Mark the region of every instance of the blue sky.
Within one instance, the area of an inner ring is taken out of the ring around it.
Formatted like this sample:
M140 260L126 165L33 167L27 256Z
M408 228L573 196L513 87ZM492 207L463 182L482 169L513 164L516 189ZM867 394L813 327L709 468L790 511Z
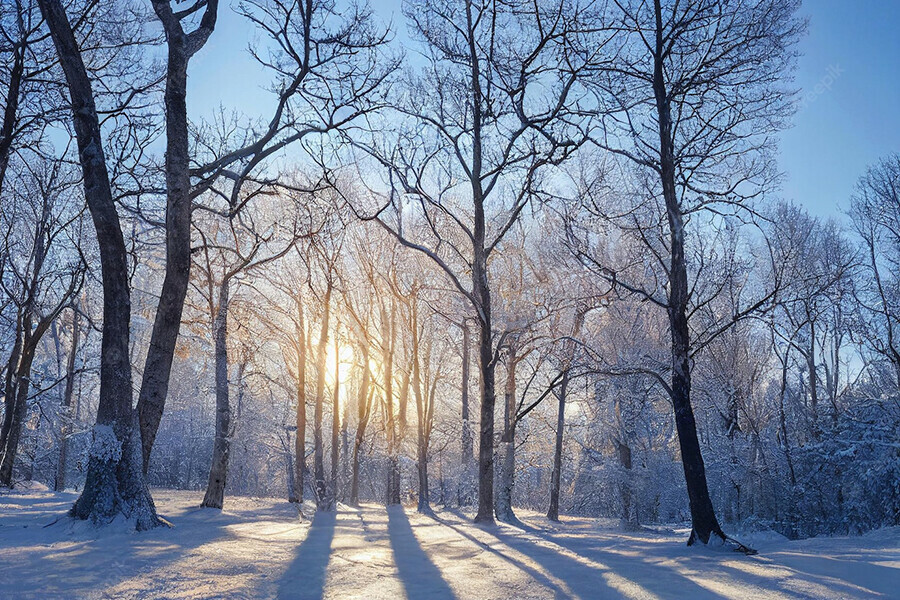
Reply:
M786 175L780 195L799 203L818 216L839 216L846 207L856 181L869 165L891 152L900 152L900 31L900 0L805 0L801 14L809 19L809 30L801 42L795 84L801 91L801 100L792 128L781 134L779 166ZM267 75L243 52L253 35L252 28L226 8L209 43L192 61L189 82L189 104L193 117L209 116L209 105L220 105L252 115L268 113L272 98L263 88L267 83ZM405 21L399 10L400 0L375 0L372 4L383 21L391 20L401 39L405 37Z

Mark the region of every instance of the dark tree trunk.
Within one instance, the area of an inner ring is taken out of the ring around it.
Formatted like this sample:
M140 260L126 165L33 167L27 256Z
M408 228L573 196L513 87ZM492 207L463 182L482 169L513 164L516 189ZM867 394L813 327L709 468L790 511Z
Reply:
M329 510L335 510L337 503L339 483L339 445L340 423L340 358L339 337L336 332L335 339L335 364L333 390L332 415L331 448L331 456L330 489L328 501Z
M423 394L420 361L420 341L418 319L418 312L415 304L418 300L413 297L413 305L411 322L412 336L412 373L411 382L416 404L417 428L417 461L416 465L418 478L418 496L417 509L419 513L430 514L431 512L428 477L428 461L429 411L426 405L427 397ZM428 355L424 359L428 361Z
M511 343L508 351L506 379L504 393L504 432L501 438L500 448L502 463L499 470L499 488L497 492L495 503L495 515L498 520L508 523L518 523L512 505L515 471L515 441L516 419L516 374L519 358L516 353L515 345Z
M172 366L190 274L191 260L191 201L189 141L186 99L188 63L190 59L205 43L215 26L217 14L217 0L208 0L199 26L194 32L186 33L170 2L163 0L152 0L153 7L166 33L168 56L165 97L166 131L167 138L165 170L167 191L166 218L166 272L158 303L143 373L137 408L139 413L142 444L143 470L147 472L150 456L163 412L168 390Z
M670 235L670 253L668 313L671 332L672 378L671 393L692 519L692 530L688 543L692 544L698 539L705 544L713 533L724 540L725 536L717 520L709 494L704 466L691 401L690 334L687 315L689 300L683 217L676 189L674 147L670 103L665 83L663 27L660 1L655 0L656 34L654 60L653 87L659 126L661 179Z
M468 506L472 504L474 489L472 485L473 471L473 462L474 458L469 399L470 365L470 354L471 346L469 329L465 319L461 322L462 334L462 362L461 387L461 412L462 424L460 473L457 488L457 503L461 506Z
M215 356L216 416L215 423L215 436L211 464L206 492L201 507L222 509L223 505L230 451L231 425L231 414L229 394L229 361L227 349L229 294L229 281L226 277L220 286L218 304L213 325Z
M89 78L69 22L59 0L39 0L40 7L52 36L68 86L87 202L95 229L100 253L103 288L103 320L101 353L99 405L84 490L71 510L73 516L100 524L108 523L121 514L130 519L138 530L148 529L160 523L142 472L140 436L132 403L132 386L129 353L130 299L126 248L110 187L103 149L101 134Z
M547 517L553 521L559 521L559 501L562 463L563 435L565 424L565 410L567 395L567 391L569 380L569 372L567 368L562 377L559 388L557 392L558 406L554 452L554 461L551 476L550 499Z
M16 387L18 380L16 376L22 350L23 336L23 329L22 324L23 314L21 309L17 313L14 343L7 363L4 386L4 417L0 434L0 455L4 452L13 423L17 398Z
M25 58L27 47L27 41L23 37L13 47L13 60L9 70L7 93L4 106L2 125L0 125L0 195L2 191L10 156L12 152L12 144L17 122L21 85L25 69Z

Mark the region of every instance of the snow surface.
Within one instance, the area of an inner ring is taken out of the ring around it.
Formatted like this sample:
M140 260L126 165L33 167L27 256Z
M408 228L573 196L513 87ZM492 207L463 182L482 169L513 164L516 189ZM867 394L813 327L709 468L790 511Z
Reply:
M342 506L337 514L317 514L312 522L299 520L296 507L280 500L227 497L225 511L198 508L202 493L154 490L157 508L175 527L136 534L114 525L101 530L62 516L77 496L73 493L54 493L35 488L0 494L0 598L146 598L171 599L240 598L480 599L573 598L900 598L900 528L883 529L861 537L819 538L793 542L772 534L747 534L742 541L754 544L761 554L750 558L724 550L686 548L687 531L664 529L629 532L606 520L564 517L561 524L552 523L536 513L520 512L525 530L510 526L476 527L464 513L438 510L434 519L407 510L368 505L359 510Z

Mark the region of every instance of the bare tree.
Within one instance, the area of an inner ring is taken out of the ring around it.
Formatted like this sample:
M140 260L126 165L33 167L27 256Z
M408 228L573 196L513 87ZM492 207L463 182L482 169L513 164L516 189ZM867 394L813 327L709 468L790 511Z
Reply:
M131 520L139 531L161 524L142 472L140 436L136 412L133 408L129 344L130 332L130 296L126 248L110 185L96 105L89 77L67 16L59 0L40 0L39 5L52 37L67 84L84 183L85 197L94 225L102 261L102 275L104 295L99 405L84 490L72 509L72 516L104 524L122 515Z
M672 398L693 524L689 543L708 542L711 534L725 540L710 500L691 401L691 357L704 342L691 329L691 318L698 308L696 282L691 282L692 248L699 248L700 240L691 241L687 226L703 222L703 212L721 215L753 215L749 201L773 187L770 134L783 126L791 110L791 94L785 85L795 53L793 47L804 26L795 17L798 1L695 0L623 0L602 17L619 28L612 65L599 71L594 81L602 109L602 135L595 137L596 145L634 165L639 193L647 199L645 217L650 218L643 230L648 249L664 278L656 288L637 288L609 269L605 275L621 290L652 302L668 314L671 339L671 382L665 385ZM707 333L712 335L772 299L768 293Z
M408 77L403 95L395 102L396 117L403 125L396 136L359 144L387 170L387 202L363 218L374 218L403 245L428 255L444 272L456 290L468 300L479 327L478 360L481 388L478 522L493 522L495 369L497 354L494 337L489 261L534 195L544 169L564 160L585 139L573 107L581 74L594 55L574 52L570 41L580 24L580 13L566 2L537 5L523 2L483 5L464 0L450 4L429 1L408 3L405 10L417 34L425 42L427 66L421 77ZM413 210L417 216L403 216Z

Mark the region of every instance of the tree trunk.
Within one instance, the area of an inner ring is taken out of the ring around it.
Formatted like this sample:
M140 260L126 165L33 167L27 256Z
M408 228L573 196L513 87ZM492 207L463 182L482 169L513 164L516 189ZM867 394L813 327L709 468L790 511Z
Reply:
M23 37L14 45L12 65L9 70L8 83L2 125L0 125L0 193L1 195L12 149L12 144L17 122L21 85L25 69L25 58L27 47L27 42Z
M317 510L327 510L327 485L324 472L324 457L322 423L324 402L328 335L330 312L330 303L333 287L333 282L329 278L323 303L323 315L318 343L316 367L317 371L316 392L314 415L314 471L315 489Z
M17 315L14 341L7 364L5 377L4 396L4 417L0 433L0 453L3 453L13 424L17 395L15 390L18 380L16 376L21 355L23 339L23 315L20 308Z
M336 325L336 331L334 343L335 349L335 364L333 390L332 417L331 448L331 469L330 478L331 482L328 503L329 510L336 510L339 484L338 476L339 472L339 445L340 423L340 356L339 339Z
M306 470L305 452L306 430L306 353L307 343L302 299L298 298L297 304L298 316L296 336L297 360L296 417L296 424L297 430L295 438L294 484L291 501L302 504L304 492L304 478Z
M365 432L370 414L369 379L369 357L368 342L365 338L361 342L363 371L357 398L358 420L352 453L350 505L359 507L359 467L360 453L365 437Z
M165 156L167 196L166 211L166 271L158 303L143 373L137 408L139 414L142 443L143 471L147 472L150 456L166 401L172 366L190 274L191 262L191 206L190 157L186 98L187 90L187 73L189 60L205 43L215 26L217 14L217 0L209 0L197 30L186 34L170 3L162 0L153 0L152 5L166 33L168 56L165 97L166 133L167 142Z
M391 298L390 316L382 309L382 323L387 329L383 346L385 409L385 415L387 435L388 457L387 489L386 502L387 506L400 504L400 477L399 450L397 438L397 431L394 413L393 390L393 378L394 344L396 333L396 306L393 298Z
M418 313L416 305L417 299L413 298L411 325L412 335L412 382L413 392L415 397L417 422L417 457L418 493L417 512L430 515L432 511L430 504L428 476L428 432L426 398L422 390L422 385L420 361L420 346L418 318Z
M469 396L470 364L470 333L465 318L461 324L463 337L462 342L461 405L462 426L460 478L457 488L457 503L461 506L469 506L473 501L471 484L473 457L473 442L470 417Z
M507 373L504 394L504 432L501 440L500 449L502 461L499 471L495 511L497 520L508 523L514 523L518 521L514 513L512 504L515 470L515 439L516 417L516 371L519 358L516 354L516 347L512 342L509 346L507 361Z
M66 366L65 383L62 406L63 422L60 433L59 452L56 475L54 482L54 490L59 491L65 490L66 484L67 469L68 437L71 433L72 405L74 394L75 372L76 359L80 341L80 314L77 306L73 308L72 336L71 346L67 358Z
M12 483L12 476L19 443L21 437L23 424L27 415L27 401L30 388L30 378L35 349L30 341L26 339L15 377L16 381L15 388L16 396L12 412L10 427L6 440L6 444L0 451L0 486L10 487ZM31 328L30 319L26 324L27 329Z
M547 517L553 521L559 521L559 503L563 442L563 433L565 425L565 408L567 396L567 390L569 379L569 372L567 368L562 377L559 389L557 392L558 406L554 453L554 462L551 477L550 499Z
M656 45L654 55L653 87L659 126L661 180L670 234L670 253L668 313L671 332L672 376L671 393L692 519L692 531L688 541L689 545L699 539L705 545L713 534L725 539L715 514L708 490L704 463L702 458L690 396L691 391L690 336L687 314L689 298L683 222L683 217L676 190L674 147L670 103L665 83L663 27L660 0L654 2L656 23Z
M206 492L200 507L205 507L221 509L223 505L230 451L231 425L231 413L229 395L229 361L227 349L228 314L230 298L229 293L229 281L226 277L220 286L218 304L213 324L213 330L215 349L215 371L216 405L215 436L211 464Z
M141 468L141 447L136 414L132 406L132 386L129 353L130 298L126 249L109 182L98 119L89 78L70 25L59 0L39 0L40 7L52 36L68 86L87 202L95 228L100 253L104 296L101 353L99 405L84 490L70 512L78 519L89 519L98 524L106 524L122 514L139 530L149 529L160 523Z

